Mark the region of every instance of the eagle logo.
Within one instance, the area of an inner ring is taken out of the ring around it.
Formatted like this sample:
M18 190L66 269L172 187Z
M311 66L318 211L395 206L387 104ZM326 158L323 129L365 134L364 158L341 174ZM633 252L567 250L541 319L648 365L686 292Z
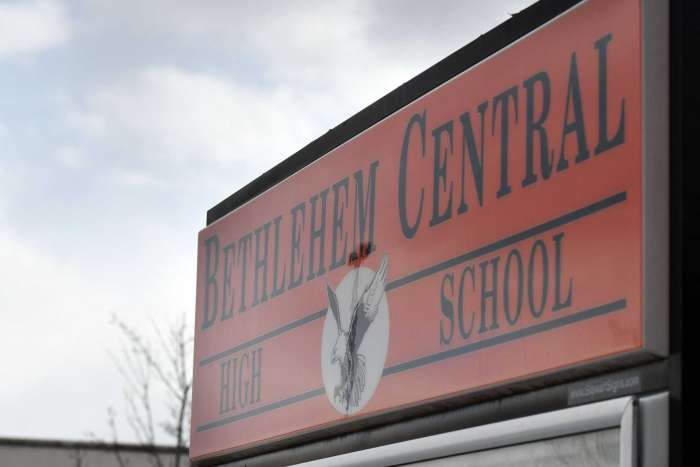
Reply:
M344 278L335 291L327 284L327 291L329 304L324 327L322 360L324 383L328 397L336 409L345 414L349 414L358 410L368 402L381 378L388 345L388 308L385 291L385 286L388 268L388 257L384 256L376 272L366 267L358 267L350 271Z

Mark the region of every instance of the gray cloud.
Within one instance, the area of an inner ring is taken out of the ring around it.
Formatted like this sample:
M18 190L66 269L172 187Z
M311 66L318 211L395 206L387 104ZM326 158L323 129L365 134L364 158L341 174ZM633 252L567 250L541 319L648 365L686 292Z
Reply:
M37 0L25 3L8 3L0 4L0 59L38 52L59 46L65 42L70 36L69 22L62 4L58 1L42 0Z
M0 304L7 337L0 345L7 384L0 385L0 435L79 437L88 429L106 435L105 410L108 405L121 406L121 381L108 358L108 351L118 351L119 343L108 323L110 311L118 313L126 320L147 329L149 316L164 321L184 311L192 315L195 281L196 232L203 227L206 210L265 170L527 4L530 0L494 2L438 0L429 7L415 1L286 2L151 0L78 0L68 3L33 1L0 5L0 59L5 58L0 83L0 253L2 258ZM37 25L3 47L3 13L21 11Z

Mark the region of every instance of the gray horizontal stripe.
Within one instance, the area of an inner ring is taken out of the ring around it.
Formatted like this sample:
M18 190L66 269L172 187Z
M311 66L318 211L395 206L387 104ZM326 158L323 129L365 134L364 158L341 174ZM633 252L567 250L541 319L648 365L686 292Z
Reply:
M621 299L607 304L577 312L564 317L538 324L522 329L481 341L412 360L389 367L384 370L382 376L387 376L463 355L468 353L502 344L529 336L552 330L575 323L625 309L626 305L626 299ZM197 427L197 431L201 432L232 423L319 396L325 393L325 389L321 388L306 392L296 396L263 406L238 415L222 418Z
M386 376L437 362L487 348L499 345L575 323L624 309L626 305L626 300L622 299L614 302L585 310L560 318L535 325L488 339L423 357L389 367L384 369L382 376Z
M509 246L537 235L609 208L626 200L626 192L621 192L584 207L484 246L403 277L387 283L385 288L387 292L426 277L433 274ZM327 309L323 309L249 340L229 349L202 359L198 365L204 366L212 362L292 330L308 323L324 317Z
M622 192L597 202L538 225L453 258L395 280L387 284L386 289L388 291L397 288L454 266L496 251L547 231L567 224L625 201L627 192Z
M271 338L278 336L291 330L325 316L327 309L324 309L287 324L273 330L267 333L262 334L251 340L245 342L221 352L205 358L200 361L200 366L204 366L212 362L237 352Z
M316 397L325 393L325 389L321 388L306 392L299 395L253 409L247 412L213 421L197 427L197 432L201 432L239 421L248 418L255 416L309 399Z

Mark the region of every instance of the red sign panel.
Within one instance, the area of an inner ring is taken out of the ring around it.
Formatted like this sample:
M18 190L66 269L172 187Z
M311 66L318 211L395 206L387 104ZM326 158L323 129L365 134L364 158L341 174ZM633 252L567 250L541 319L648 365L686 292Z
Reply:
M589 0L407 106L199 233L196 317L196 339L191 448L192 458L201 459L391 411L644 350L643 283L641 14L639 0Z

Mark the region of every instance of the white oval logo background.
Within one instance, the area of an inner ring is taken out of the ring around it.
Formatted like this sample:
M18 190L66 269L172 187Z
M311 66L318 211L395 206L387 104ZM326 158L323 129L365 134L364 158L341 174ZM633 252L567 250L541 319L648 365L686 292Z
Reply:
M327 397L336 410L342 414L349 415L363 408L373 395L381 379L388 348L389 332L389 313L386 295L383 291L379 305L377 315L370 325L357 351L357 355L364 355L366 364L365 387L357 406L346 408L345 404L335 399L334 395L336 387L341 384L341 372L339 363L331 363L334 346L338 337L337 327L333 313L328 310L325 318L322 337L321 356L322 376ZM347 331L351 318L354 292L356 299L374 278L375 272L367 267L359 267L347 273L338 286L335 291L338 300L341 328Z

